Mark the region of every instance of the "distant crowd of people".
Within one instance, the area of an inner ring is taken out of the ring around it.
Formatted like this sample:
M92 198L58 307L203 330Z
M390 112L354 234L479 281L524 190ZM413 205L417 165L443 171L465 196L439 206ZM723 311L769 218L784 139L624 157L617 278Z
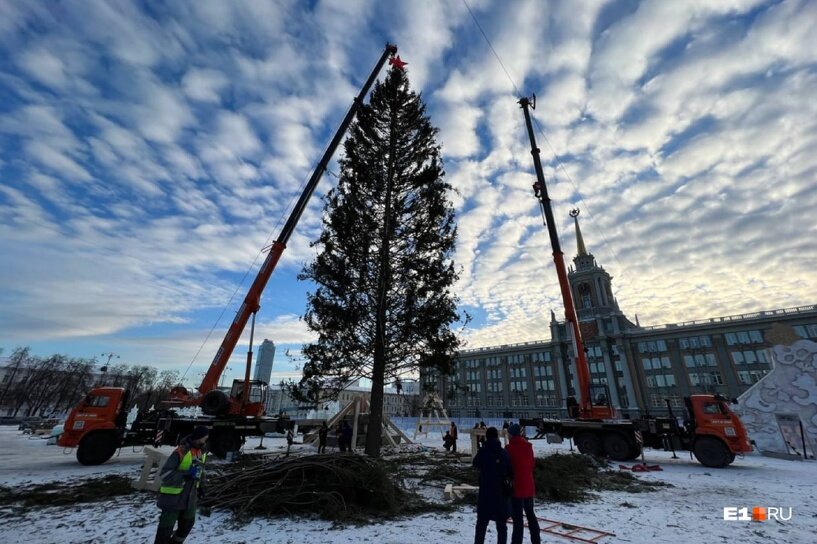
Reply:
M335 426L334 431L338 448L340 452L354 451L353 438L353 429L347 421L344 421ZM330 430L325 420L318 429L318 453L326 453L329 431Z

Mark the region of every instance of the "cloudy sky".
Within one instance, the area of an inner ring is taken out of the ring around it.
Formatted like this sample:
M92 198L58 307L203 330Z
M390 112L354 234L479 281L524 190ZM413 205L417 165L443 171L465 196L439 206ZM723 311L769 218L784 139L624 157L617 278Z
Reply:
M587 247L614 277L614 291L624 312L649 325L817 303L817 2L736 0L542 2L469 0L470 6L503 63L504 71L461 0L380 2L372 0L292 1L86 2L0 1L0 348L30 345L36 353L90 356L113 351L125 362L186 369L201 348L186 378L191 385L210 361L260 261L242 285L241 280L271 236L388 40L395 42L440 134L447 175L456 189L459 235L456 259L463 271L456 291L474 319L466 333L470 347L547 339L550 309L562 312L548 241L531 189L533 170L517 92L537 95L538 139L568 259L576 252L569 210L578 205ZM316 197L308 209L264 295L258 335L278 343L277 375L294 373L283 349L295 350L310 337L300 320L310 286L295 280L319 231L321 203ZM239 374L247 343L237 348L232 373ZM327 174L318 191L325 192L336 179Z

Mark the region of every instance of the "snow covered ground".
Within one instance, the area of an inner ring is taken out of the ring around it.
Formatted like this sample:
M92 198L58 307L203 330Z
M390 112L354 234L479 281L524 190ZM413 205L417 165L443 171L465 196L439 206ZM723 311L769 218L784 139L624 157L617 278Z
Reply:
M594 501L573 505L540 502L535 509L541 517L612 532L617 536L600 539L603 543L668 544L687 542L719 542L805 544L817 543L817 463L786 461L752 455L738 460L725 470L706 469L683 453L674 461L669 453L647 451L647 462L661 464L663 471L637 474L639 478L664 481L673 485L648 493L603 492ZM352 543L367 542L387 544L436 543L456 544L473 542L474 508L465 506L457 512L415 517L364 527L336 527L328 522L299 519L258 520L243 526L234 526L227 514L216 511L210 518L199 517L190 539L194 542L243 543ZM0 514L0 539L4 543L79 543L94 542L117 543L152 542L158 515L153 496L141 493L107 502L31 511L22 518L13 518ZM44 440L27 438L12 427L0 427L0 485L13 487L56 480L62 481L106 474L139 475L142 455L127 450L100 467L83 467L77 463L72 452L66 456L57 446L47 446ZM723 507L749 507L758 506L792 507L794 515L790 521L723 521ZM533 443L538 456L568 449L568 444L549 445L540 440ZM264 444L272 453L284 450L283 438L266 438ZM438 435L430 435L420 441L431 449L442 446ZM543 543L570 542L570 540L543 534ZM258 440L248 442L244 449L252 452ZM495 542L495 534L490 528L486 542ZM468 447L461 438L460 449Z

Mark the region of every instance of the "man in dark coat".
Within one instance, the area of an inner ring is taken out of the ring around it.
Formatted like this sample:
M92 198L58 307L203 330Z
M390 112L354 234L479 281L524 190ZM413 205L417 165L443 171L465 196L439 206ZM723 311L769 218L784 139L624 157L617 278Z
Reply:
M326 449L328 436L328 426L325 420L321 425L318 432L319 444L318 449L318 453L326 453Z
M343 431L343 426L339 423L335 429L335 433L337 441L339 452L346 452L346 446Z
M191 434L184 438L180 444L167 459L160 472L161 482L157 504L161 510L161 514L154 544L183 543L194 526L198 496L203 492L201 486L206 455L204 448L209 433L206 427L200 426L195 428ZM178 521L178 527L173 531Z
M449 433L453 441L452 450L455 454L457 451L458 429L456 423L452 421L450 427Z
M524 532L523 509L528 522L532 544L541 544L541 535L534 509L535 486L534 479L535 458L532 446L521 433L520 425L513 424L508 427L509 442L505 449L510 457L513 473L513 489L511 501L511 509L513 521L511 544L522 544Z
M355 445L353 443L353 430L348 422L344 421L342 427L342 434L344 442L349 451L353 453Z
M446 431L446 432L443 438L443 445L446 451L446 452L450 452L452 447L455 443L449 431Z
M475 456L472 465L480 471L475 540L475 544L484 544L487 528L490 521L495 521L497 530L497 544L507 544L507 520L509 513L509 497L503 493L503 481L512 475L510 458L499 441L499 433L495 427L489 427L486 432L486 440Z

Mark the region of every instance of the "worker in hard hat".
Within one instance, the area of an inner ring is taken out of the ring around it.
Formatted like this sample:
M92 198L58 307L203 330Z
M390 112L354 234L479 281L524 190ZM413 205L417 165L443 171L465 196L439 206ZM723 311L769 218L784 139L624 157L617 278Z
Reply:
M157 503L161 511L155 544L183 543L194 526L198 496L203 492L202 485L204 465L206 460L205 446L209 433L207 427L199 426L178 445L162 468L160 475L162 484Z

